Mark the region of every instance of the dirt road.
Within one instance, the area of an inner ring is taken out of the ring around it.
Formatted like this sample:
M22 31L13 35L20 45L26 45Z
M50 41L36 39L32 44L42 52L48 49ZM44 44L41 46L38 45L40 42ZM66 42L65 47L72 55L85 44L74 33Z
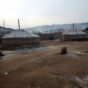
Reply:
M63 42L61 43L57 41L50 41L48 42L43 42L40 44L44 47L48 47L45 49L35 50L30 53L31 52L16 54L12 54L3 58L4 59L0 60L0 88L88 88L88 84L87 86L88 80L88 42ZM60 55L60 51L63 46L67 46L68 48L68 54L66 55Z

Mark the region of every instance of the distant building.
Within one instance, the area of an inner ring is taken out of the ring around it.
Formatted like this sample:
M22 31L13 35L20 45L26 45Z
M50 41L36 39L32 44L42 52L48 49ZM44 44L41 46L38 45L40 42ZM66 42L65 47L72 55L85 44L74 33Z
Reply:
M8 34L7 33L4 37L3 36L1 40L2 48L3 49L8 49L6 50L15 49L24 48L28 48L39 47L40 45L40 37L37 35L31 34L33 33L28 33L27 31L23 30L16 30L18 31L14 31Z

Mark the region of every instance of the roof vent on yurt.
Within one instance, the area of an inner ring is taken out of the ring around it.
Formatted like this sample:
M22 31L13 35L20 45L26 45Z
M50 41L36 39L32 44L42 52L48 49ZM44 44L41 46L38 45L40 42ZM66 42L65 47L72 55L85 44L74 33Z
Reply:
M18 28L20 31L20 20L18 18Z
M76 26L74 22L73 25L72 31L76 33L77 35L78 31L78 29L77 31Z
M71 28L70 32L76 32L77 34L77 31L75 23L72 24L72 30Z
M74 29L74 22L73 24L73 31Z

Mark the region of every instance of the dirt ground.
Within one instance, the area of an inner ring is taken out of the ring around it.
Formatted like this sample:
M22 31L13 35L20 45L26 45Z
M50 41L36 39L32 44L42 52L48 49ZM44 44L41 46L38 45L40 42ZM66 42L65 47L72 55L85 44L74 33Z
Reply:
M47 41L41 42L41 46L46 47L47 47L46 49L34 50L36 52L27 53L13 54L3 57L4 58L0 60L0 88L88 88L88 43L87 41L77 42L59 42L59 40L55 41ZM68 49L68 54L64 55L60 55L61 48L64 46L66 46Z

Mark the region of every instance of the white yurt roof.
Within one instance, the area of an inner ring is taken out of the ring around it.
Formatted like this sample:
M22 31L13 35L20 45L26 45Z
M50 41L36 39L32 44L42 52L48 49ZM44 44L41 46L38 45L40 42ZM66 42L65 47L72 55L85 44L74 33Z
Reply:
M23 37L21 38L26 37L39 37L39 36L28 32L24 30L17 30L10 33L11 34L7 34L2 38L6 38L17 37L15 38L19 37Z
M72 35L83 35L81 34L85 35L86 33L80 30L73 29L75 30L71 30L63 33L63 34Z

